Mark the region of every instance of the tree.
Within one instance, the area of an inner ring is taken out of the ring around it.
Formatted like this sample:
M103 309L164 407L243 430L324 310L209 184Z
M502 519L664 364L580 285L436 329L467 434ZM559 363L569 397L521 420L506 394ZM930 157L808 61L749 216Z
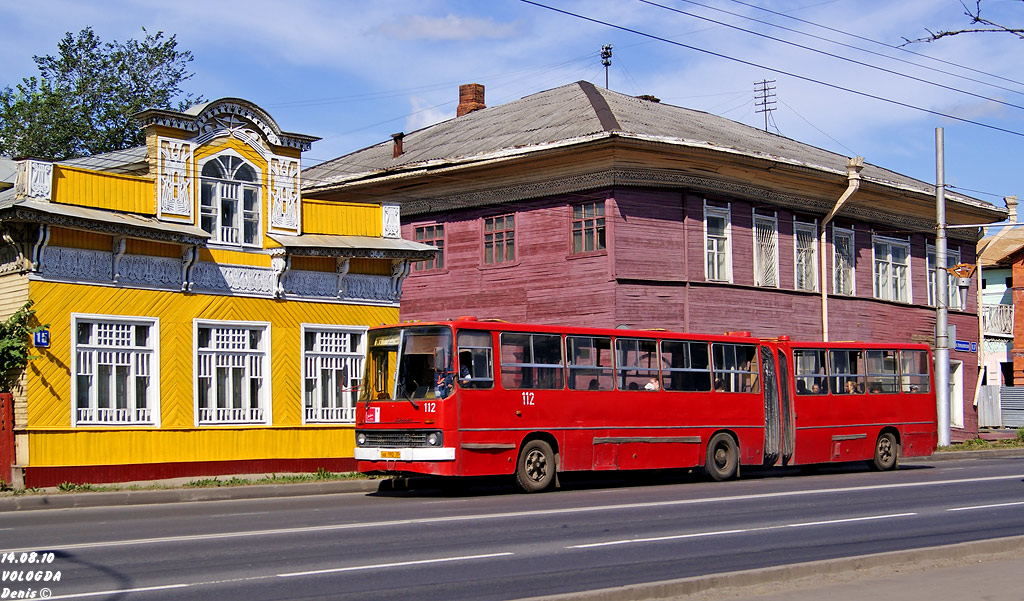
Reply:
M48 324L33 326L35 311L32 307L34 301L30 300L4 322L0 322L0 392L11 392L25 370L28 362L38 357L28 353L30 339L35 332L48 328Z
M902 45L921 42L932 42L947 37L968 33L1010 33L1024 40L1024 29L1009 27L982 17L981 12L981 0L977 0L973 11L961 0L965 15L970 18L972 25L979 25L979 27L934 32L926 28L930 36L914 39L903 38L906 42Z
M193 59L191 52L178 50L176 36L165 37L162 31L152 35L144 29L145 39L103 43L89 26L74 35L67 33L59 43L57 55L33 56L40 75L23 79L15 88L7 87L0 91L0 155L29 156L59 160L129 148L144 143L142 133L131 116L148 108L174 108L182 110L203 99L182 92L181 85L193 76L187 66Z

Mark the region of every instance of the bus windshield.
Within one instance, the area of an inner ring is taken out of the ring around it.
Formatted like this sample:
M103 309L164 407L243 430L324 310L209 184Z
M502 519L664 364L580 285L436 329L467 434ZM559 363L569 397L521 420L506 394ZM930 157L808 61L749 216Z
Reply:
M360 397L361 401L392 399L403 400L443 398L451 394L454 381L452 362L452 333L450 328L438 326L374 329L368 333L368 358Z

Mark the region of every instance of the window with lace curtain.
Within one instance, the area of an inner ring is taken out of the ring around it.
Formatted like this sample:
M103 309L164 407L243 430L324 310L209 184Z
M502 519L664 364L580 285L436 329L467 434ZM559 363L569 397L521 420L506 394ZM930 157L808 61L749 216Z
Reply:
M211 235L210 242L238 246L256 246L261 244L260 233L261 209L259 177L253 167L240 158L230 154L221 154L207 161L201 170L200 227Z
M795 286L797 290L816 291L817 287L818 256L817 247L817 223L805 223L795 222L794 226L795 248Z
M766 287L779 287L778 237L778 219L773 215L759 215L755 213L753 217L754 243L754 271L755 285Z
M838 295L852 296L856 294L855 283L855 260L856 256L854 230L834 227L833 232L834 264L834 293Z

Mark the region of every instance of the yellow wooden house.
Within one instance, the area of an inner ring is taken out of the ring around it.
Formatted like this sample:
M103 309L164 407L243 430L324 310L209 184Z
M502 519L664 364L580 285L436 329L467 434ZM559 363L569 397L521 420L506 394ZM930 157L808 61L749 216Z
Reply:
M20 161L15 187L0 192L0 222L4 243L0 257L0 316L9 315L30 300L37 320L48 327L33 337L32 360L13 396L13 415L0 425L0 445L13 453L12 482L31 487L221 474L354 469L352 427L367 326L397 321L402 285L412 261L433 257L433 247L401 239L398 206L378 201L342 203L300 196L301 154L318 138L283 131L263 109L243 99L225 98L184 111L150 110L137 115L147 137L143 147L57 163L34 160Z

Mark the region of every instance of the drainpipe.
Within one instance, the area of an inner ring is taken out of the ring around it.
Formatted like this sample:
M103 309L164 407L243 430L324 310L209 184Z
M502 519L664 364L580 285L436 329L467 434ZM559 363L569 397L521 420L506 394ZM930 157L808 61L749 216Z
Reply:
M823 342L829 342L827 291L827 263L828 256L826 241L827 224L832 220L842 207L853 195L859 188L861 181L860 172L863 168L864 158L859 156L849 159L847 167L848 187L831 210L822 221L820 233L820 257L819 261L820 269L819 285L821 293L822 335Z

